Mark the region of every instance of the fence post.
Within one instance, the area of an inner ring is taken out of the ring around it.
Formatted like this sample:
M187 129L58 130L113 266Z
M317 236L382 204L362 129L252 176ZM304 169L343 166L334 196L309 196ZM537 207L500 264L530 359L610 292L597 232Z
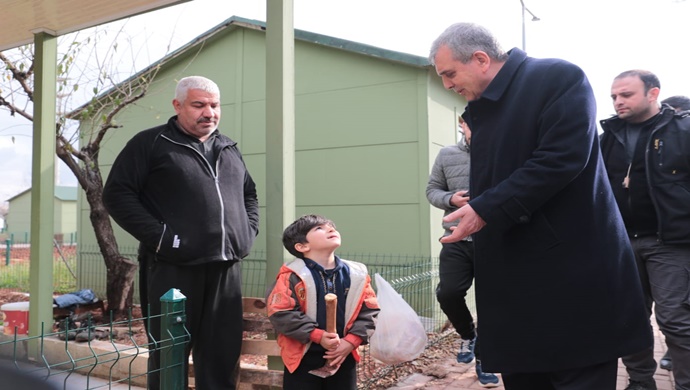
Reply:
M10 239L6 239L6 262L6 266L8 266L10 265L11 253L10 254L11 248L11 241Z
M178 289L172 288L160 298L162 311L161 330L161 335L160 366L161 371L160 378L161 388L168 390L184 390L186 373L185 370L185 345L188 340L185 325L186 318L185 311L185 304L186 298Z

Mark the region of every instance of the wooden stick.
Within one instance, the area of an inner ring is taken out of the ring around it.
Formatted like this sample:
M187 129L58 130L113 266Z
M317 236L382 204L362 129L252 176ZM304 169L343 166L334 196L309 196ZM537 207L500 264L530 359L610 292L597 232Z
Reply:
M326 312L326 331L329 333L337 333L337 329L336 325L337 321L337 295L332 293L325 294Z
M326 332L331 333L337 333L337 294L329 293L324 296L326 307ZM309 373L323 378L329 377L336 373L339 368L339 366L332 367L329 360L323 367L309 371Z

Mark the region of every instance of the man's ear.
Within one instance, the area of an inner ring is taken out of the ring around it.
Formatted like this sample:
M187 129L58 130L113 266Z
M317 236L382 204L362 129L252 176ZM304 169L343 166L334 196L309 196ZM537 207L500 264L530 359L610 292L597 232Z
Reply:
M294 246L295 250L296 250L301 253L303 253L309 250L309 244L307 243L296 243Z
M657 101L660 93L660 88L656 87L654 87L650 89L649 90L647 94L651 101L652 100Z
M485 52L481 51L476 51L473 55L473 60L477 61L477 62L481 69L487 69L490 64L491 60L490 58Z
M174 108L174 109L178 115L182 106L181 101L180 103L177 99L173 99L172 104Z

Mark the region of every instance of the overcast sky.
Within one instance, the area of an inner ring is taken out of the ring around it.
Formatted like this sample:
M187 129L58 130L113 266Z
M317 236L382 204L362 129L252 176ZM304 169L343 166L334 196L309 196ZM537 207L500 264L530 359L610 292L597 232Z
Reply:
M690 0L524 0L526 7L541 20L532 22L530 13L525 13L526 49L529 56L563 58L582 67L593 87L597 101L599 119L609 117L613 112L609 95L612 78L623 71L635 68L647 69L657 74L661 81L661 99L675 94L690 95L686 47L688 37L686 24L690 17ZM431 43L447 26L455 22L466 21L482 24L493 32L506 50L522 46L522 7L519 0L294 0L294 28L426 57ZM139 61L152 62L234 15L264 21L266 13L265 0L194 0L190 2L127 20L126 28L129 34L149 44ZM30 186L31 123L9 120L7 111L0 111L0 201L15 195ZM58 174L59 184L77 185L74 179L64 167Z

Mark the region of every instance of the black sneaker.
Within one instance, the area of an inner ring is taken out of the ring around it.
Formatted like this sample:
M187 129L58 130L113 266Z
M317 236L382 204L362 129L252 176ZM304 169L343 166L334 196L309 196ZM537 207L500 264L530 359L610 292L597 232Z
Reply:
M657 390L656 382L654 380L646 381L638 381L630 380L628 386L624 389L627 390Z
M665 355L661 358L660 363L660 368L664 369L668 371L672 371L673 367L672 359L669 355L668 350Z

